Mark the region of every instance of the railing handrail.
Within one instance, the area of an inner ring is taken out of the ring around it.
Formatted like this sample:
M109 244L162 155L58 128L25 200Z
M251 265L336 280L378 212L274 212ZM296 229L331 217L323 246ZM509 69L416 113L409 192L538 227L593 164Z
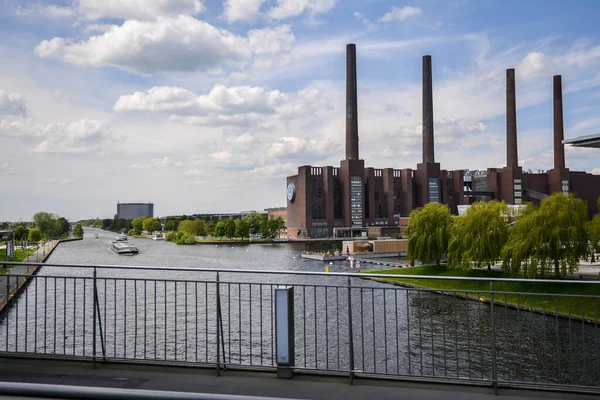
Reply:
M571 283L600 285L600 280L564 279L550 279L504 278L478 277L439 276L419 275L395 274L368 273L364 272L358 273L336 272L304 271L267 270L245 269L202 268L182 267L167 267L145 266L116 265L96 264L72 264L20 262L15 262L1 261L0 265L23 265L51 267L100 269L139 270L144 271L149 270L160 271L183 272L199 272L257 274L280 275L317 276L328 276L368 278L381 278L420 279L459 281L507 282L548 283L552 283L567 284Z

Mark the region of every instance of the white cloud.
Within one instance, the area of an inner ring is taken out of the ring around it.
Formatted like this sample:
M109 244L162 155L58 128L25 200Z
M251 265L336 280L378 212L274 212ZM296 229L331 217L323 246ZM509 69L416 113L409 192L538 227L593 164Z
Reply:
M165 71L215 71L224 66L240 66L250 59L253 54L271 54L288 51L295 39L288 25L249 31L249 37L243 37L188 16L181 15L176 18L159 18L155 21L125 21L122 26L113 27L102 35L93 36L82 42L78 42L56 37L50 40L44 40L36 47L35 54L42 58L54 58L78 66L113 66L141 74L150 74Z
M276 90L268 91L263 88L246 86L228 87L217 83L207 95L197 96L188 90L177 87L155 87L146 92L136 92L131 95L121 95L114 107L115 111L155 111L170 112L174 114L188 114L205 115L216 114L235 115L239 114L271 112L286 99L284 94Z
M281 25L271 29L259 29L251 30L248 34L250 45L254 50L255 54L271 54L285 52L289 52L294 44L295 38L289 25Z
M596 175L600 175L600 168L593 168L591 171L592 174Z
M158 168L162 169L167 168L181 168L184 164L180 161L174 161L168 157L153 159L149 162L136 163L131 165L130 164L130 168L137 169L149 170Z
M529 78L533 78L539 76L547 70L546 59L544 53L540 52L531 52L520 62L516 69L517 75L526 79Z
M248 21L254 21L260 16L260 9L265 0L225 0L224 5L224 16L229 24L239 20Z
M369 19L359 12L354 12L354 14L353 14L356 19L360 21L368 28L372 28L373 26Z
M198 169L189 169L185 174L186 176L191 177L202 177L204 174L204 172Z
M269 145L267 151L267 156L274 158L288 158L292 156L300 158L305 158L309 156L328 156L336 153L339 151L339 147L335 145L329 140L306 139L298 137L282 137Z
M7 174L14 174L16 171L16 169L9 164L7 163L2 163L4 164L0 164L0 172Z
M380 20L382 22L391 22L396 20L400 21L404 21L410 17L419 16L422 12L421 8L416 7L407 6L399 8L397 7L392 7L392 9L381 17Z
M102 121L86 119L82 119L77 121L68 123L62 122L55 122L42 126L37 126L36 136L41 137L43 140L35 147L33 151L39 153L51 153L82 154L94 151L101 151L102 147L110 141L111 136L109 127L107 123Z
M290 17L298 16L306 12L308 12L310 16L314 16L318 14L325 13L329 11L335 7L337 0L277 0L277 4L269 10L268 17L272 19L284 19Z
M20 94L6 92L0 88L0 115L7 115L20 116L25 117L27 114L27 106L23 98Z
M153 20L160 16L195 15L203 11L203 5L201 0L99 0L78 0L77 7L77 11L88 19L93 20L104 18L111 18L143 20Z

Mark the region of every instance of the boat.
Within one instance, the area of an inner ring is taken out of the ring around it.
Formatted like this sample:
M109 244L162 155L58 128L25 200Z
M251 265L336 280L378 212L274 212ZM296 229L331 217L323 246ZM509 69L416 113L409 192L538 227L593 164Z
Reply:
M127 235L123 234L121 234L117 236L116 239L117 242L126 242L128 239Z
M132 255L137 254L139 253L139 249L132 244L127 242L120 241L117 241L113 242L111 247L113 251L114 251L118 254L125 255Z
M98 239L99 237L99 235L98 234L94 234L94 238Z
M153 240L164 240L164 235L161 233L157 233L159 232L155 233L152 237Z

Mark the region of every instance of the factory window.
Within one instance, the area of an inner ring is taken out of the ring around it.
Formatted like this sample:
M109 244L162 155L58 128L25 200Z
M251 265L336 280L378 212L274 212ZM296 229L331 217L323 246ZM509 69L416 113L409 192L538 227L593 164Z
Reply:
M320 198L322 197L322 188L317 188L317 197Z
M440 197L439 194L439 182L438 178L429 178L429 202L439 202Z
M374 200L377 201L378 201L380 196L378 195L380 194L376 192L374 195Z
M362 195L363 185L361 177L352 176L350 180L351 198L351 219L352 225L357 226L362 226L363 224L362 209L363 205L362 200Z

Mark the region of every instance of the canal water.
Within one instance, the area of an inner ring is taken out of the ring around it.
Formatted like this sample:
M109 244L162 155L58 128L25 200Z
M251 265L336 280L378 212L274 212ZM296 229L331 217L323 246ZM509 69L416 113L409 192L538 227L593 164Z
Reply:
M351 365L355 371L380 374L458 379L492 380L494 361L498 380L506 382L535 383L600 387L600 350L597 324L526 311L531 297L522 295L522 309L513 309L460 298L465 293L437 293L394 286L357 278L262 273L258 274L239 273L239 269L317 272L323 272L325 263L301 258L303 243L176 246L172 243L145 239L131 239L141 253L130 257L117 255L109 248L115 233L86 228L84 240L59 244L48 263L165 267L160 271L134 269L97 269L96 303L94 297L93 270L80 268L43 267L0 321L0 352L30 352L89 357L93 352L94 325L96 333L96 354L105 354L107 358L192 363L215 363L218 357L225 365L270 366L275 365L274 320L274 289L283 285L294 287L295 366L299 368L347 372ZM333 262L331 272L351 272L347 261ZM218 273L174 270L182 268L222 270ZM574 316L578 299L573 298ZM363 271L370 269L363 263Z

